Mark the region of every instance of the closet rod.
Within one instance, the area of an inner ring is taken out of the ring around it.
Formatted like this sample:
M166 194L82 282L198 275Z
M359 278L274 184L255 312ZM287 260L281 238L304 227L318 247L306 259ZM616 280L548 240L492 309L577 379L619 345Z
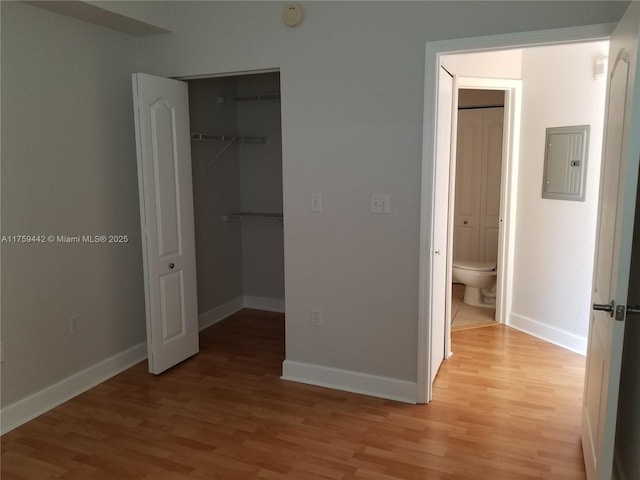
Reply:
M238 141L244 143L267 143L268 137L264 136L240 136L218 135L214 135L198 133L191 133L191 140L202 141L206 140L229 141Z
M238 136L213 135L198 133L191 133L191 140L195 140L199 141L206 140L213 140L227 142L207 165L204 171L208 171L215 162L219 158L236 142L263 144L267 143L268 137Z
M227 213L223 215L223 221L227 222L238 221L252 220L273 221L281 223L283 222L283 214L281 213L250 212L238 212L236 213Z
M216 97L219 104L228 103L250 101L278 100L281 98L280 94L265 94L261 95L234 96L222 97L223 96Z

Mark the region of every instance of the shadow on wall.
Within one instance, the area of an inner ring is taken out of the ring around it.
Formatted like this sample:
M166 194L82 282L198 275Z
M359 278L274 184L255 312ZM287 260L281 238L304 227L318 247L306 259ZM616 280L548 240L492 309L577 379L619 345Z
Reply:
M626 321L621 376L620 391L616 432L615 449L626 478L633 479L640 478L640 458L637 454L640 449L640 388L640 355L637 347L640 343L640 315L628 315ZM626 302L628 306L640 307L640 194L636 200L635 218L628 298ZM638 192L640 193L640 175L638 181Z

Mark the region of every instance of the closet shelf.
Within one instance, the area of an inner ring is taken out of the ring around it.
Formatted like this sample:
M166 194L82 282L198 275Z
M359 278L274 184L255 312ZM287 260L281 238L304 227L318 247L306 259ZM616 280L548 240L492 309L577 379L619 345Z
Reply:
M257 95L235 96L230 96L224 97L220 96L216 98L219 104L229 103L234 103L250 101L280 100L281 97L280 94L264 94L262 95Z
M219 158L231 147L234 142L263 144L267 143L268 137L264 136L239 136L217 135L213 135L201 133L191 133L191 141L218 141L227 142L207 165L204 171L208 171L218 158Z
M225 222L240 222L248 220L254 220L283 223L283 214L281 213L250 212L238 212L236 213L228 213L222 216Z

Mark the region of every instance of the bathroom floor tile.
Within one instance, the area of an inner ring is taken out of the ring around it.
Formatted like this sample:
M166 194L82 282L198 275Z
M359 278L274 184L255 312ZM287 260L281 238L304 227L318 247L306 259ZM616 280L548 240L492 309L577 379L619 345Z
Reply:
M452 287L452 300L451 304L452 320L451 330L456 330L470 328L480 326L495 325L495 309L482 307L474 307L463 303L462 299L464 295L464 285L454 284Z
M451 329L453 331L461 330L471 328L490 326L495 325L499 325L493 320L470 319L464 318L456 318L453 323Z

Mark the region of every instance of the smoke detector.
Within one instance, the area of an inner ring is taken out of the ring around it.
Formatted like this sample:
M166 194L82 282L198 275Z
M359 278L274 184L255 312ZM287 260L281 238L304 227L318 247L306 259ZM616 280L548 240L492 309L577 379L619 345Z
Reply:
M298 25L302 20L303 16L303 12L301 6L294 3L292 3L287 5L284 9L283 14L283 20L286 25L292 27Z

